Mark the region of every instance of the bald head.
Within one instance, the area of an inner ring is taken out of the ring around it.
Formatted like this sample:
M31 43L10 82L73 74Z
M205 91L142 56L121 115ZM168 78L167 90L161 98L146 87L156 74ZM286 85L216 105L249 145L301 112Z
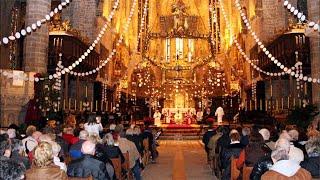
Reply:
M85 141L82 145L81 152L84 154L94 155L95 153L95 144L90 141Z
M290 147L290 143L287 139L283 138L281 138L277 140L275 146L276 149L281 149L286 150L287 153L289 153Z

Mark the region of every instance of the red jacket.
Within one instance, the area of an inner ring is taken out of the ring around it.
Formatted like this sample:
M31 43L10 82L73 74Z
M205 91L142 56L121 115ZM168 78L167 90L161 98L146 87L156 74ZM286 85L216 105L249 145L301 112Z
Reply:
M79 138L74 136L75 135L69 134L63 134L62 137L67 143L72 145L79 141Z

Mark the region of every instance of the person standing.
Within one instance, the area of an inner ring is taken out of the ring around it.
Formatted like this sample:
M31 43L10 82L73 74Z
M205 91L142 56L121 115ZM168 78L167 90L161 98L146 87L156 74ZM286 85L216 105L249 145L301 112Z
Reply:
M221 124L223 120L224 112L223 108L220 106L216 109L215 116L217 116L218 124Z
M161 126L161 114L158 109L157 109L153 116L154 120L154 125L159 126Z
M84 128L89 134L90 135L94 134L99 135L99 134L103 129L101 122L101 118L96 118L96 117L92 115L90 116L89 117L87 123L84 124Z

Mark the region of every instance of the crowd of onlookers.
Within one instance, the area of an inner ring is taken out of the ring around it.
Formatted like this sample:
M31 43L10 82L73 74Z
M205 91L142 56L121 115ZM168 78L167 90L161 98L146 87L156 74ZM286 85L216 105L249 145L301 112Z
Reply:
M151 129L147 126L141 125L132 125L126 128L122 125L110 124L105 127L102 126L99 117L91 115L88 118L86 123L77 123L74 117L67 117L63 125L57 125L55 121L50 120L45 127L40 128L30 124L23 133L16 125L11 125L7 130L0 130L0 179L7 180L30 179L67 179L71 177L99 179L100 180L115 179L119 179L116 174L113 159L118 159L121 164L121 172L120 176L125 178L131 175L134 179L141 180L141 172L146 164L142 161L146 154L146 149L150 154L152 162L155 162L157 154L154 136ZM129 168L124 168L126 163Z
M210 128L204 135L202 140L205 145L205 151L207 152L208 162L214 174L221 179L248 179L257 180L261 179L266 180L277 179L295 179L300 180L316 178L320 178L320 132L311 125L306 131L300 130L298 131L296 127L288 127L283 129L260 127L254 125L251 127L235 127L233 129L228 126L221 126L214 128ZM244 177L244 168L251 167L251 172L248 177Z

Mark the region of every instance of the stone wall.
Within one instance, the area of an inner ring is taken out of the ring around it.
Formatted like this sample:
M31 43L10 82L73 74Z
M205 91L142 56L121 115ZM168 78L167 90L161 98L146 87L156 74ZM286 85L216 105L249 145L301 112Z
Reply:
M310 47L311 61L311 65L312 77L320 78L320 36L319 32L314 32L310 39ZM308 1L308 10L309 20L311 20L319 23L320 15L319 8L320 10L320 1L318 0L314 0L316 1ZM313 84L312 89L313 95L312 93L313 99L313 103L317 104L319 109L320 107L320 85L318 84Z
M24 122L24 119L27 108L27 104L29 100L33 98L34 92L34 83L28 81L24 82L20 85L14 85L13 83L13 79L9 79L4 77L5 76L0 76L0 121L0 126L6 127L12 123L20 124ZM34 75L34 73L26 73L29 77Z
M66 12L64 13L63 14L64 19L68 19L70 20L73 27L81 32L83 36L84 36L88 37L91 42L94 40L97 31L96 28L96 12L97 14L96 0L73 0L71 4L70 2L70 7L68 7Z
M24 47L24 67L25 71L30 72L36 72L43 73L47 71L48 52L49 36L47 25L43 24L41 28L34 32L30 35L26 37ZM25 18L26 25L30 25L36 22L40 19L43 19L46 14L50 11L51 4L51 0L28 0L26 10L26 20Z

